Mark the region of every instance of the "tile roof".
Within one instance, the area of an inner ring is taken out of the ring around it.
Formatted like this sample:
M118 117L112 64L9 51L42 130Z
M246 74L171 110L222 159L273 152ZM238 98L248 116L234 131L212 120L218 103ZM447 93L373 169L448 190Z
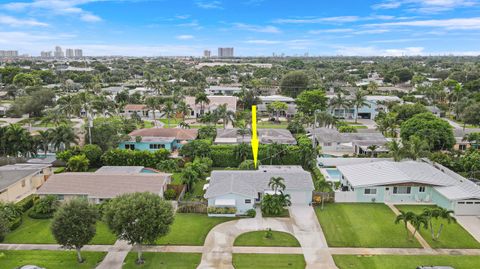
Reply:
M65 195L69 194L76 195L88 195L89 197L104 198L112 198L125 193L142 192L149 192L158 194L162 192L164 185L168 183L169 174L157 173L159 174L114 174L80 173L62 173L52 175L40 188L36 194L50 194Z
M135 111L144 110L148 110L147 106L143 104L127 104L124 108L125 111Z
M166 140L172 140L172 138L179 140L195 140L198 134L198 129L191 129L169 128L147 128L145 129L140 129L132 131L129 136L133 138L137 136L145 137L166 138Z
M286 190L298 190L313 191L314 187L310 173L302 169L302 166L270 166L259 166L259 170L229 171L212 171L208 189L205 194L205 198L211 198L222 195L232 193L252 197L256 196L256 192L262 192L271 188L267 186L271 177L283 177L285 180Z

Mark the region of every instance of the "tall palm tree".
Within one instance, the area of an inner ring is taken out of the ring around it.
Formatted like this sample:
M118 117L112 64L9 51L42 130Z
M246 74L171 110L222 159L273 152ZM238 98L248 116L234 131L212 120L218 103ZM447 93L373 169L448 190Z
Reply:
M246 160L250 151L250 148L248 144L242 142L236 146L234 150L236 158L239 160L244 161Z
M416 160L422 157L424 157L428 155L430 148L428 143L425 139L421 139L419 136L413 135L409 138L409 139L404 145L405 154L410 158L413 160Z
M399 142L395 139L394 139L386 145L388 145L389 152L392 156L395 162L398 162L402 160L404 155L403 149Z
M170 127L170 119L172 115L175 111L175 107L172 101L168 101L163 105L162 112L164 112L167 119L167 127Z
M418 230L423 226L423 228L428 229L428 220L426 216L422 214L414 214L414 212L410 220L411 225L414 227L414 231L412 235L412 241L415 236Z
M278 194L278 190L284 191L286 187L285 183L285 179L281 177L271 177L269 182L268 185L274 192L274 194Z
M318 125L320 127L333 128L338 122L338 121L334 116L329 113L325 111L323 111L316 114L317 123L313 123Z
M190 114L191 108L186 102L182 100L183 101L178 102L176 106L176 112L182 114L182 121L185 122L186 115Z
M29 153L31 148L32 140L30 133L25 129L19 125L15 124L10 124L7 128L5 132L5 138L7 150L7 154L13 155L13 156L17 157L20 155L25 156Z
M428 208L425 208L423 214L426 218L429 225L432 238L432 240L437 241L438 241L439 238L443 230L444 226L444 222L441 222L438 232L436 234L433 225L433 219L441 219L446 220L447 224L454 222L455 224L456 220L456 219L453 215L454 211L439 207L436 207L432 209Z
M68 119L72 116L70 115L78 114L80 110L80 105L74 95L70 94L68 94L63 96L58 99L57 104L61 112L65 114Z
M70 121L64 114L60 113L59 113L58 109L49 109L45 111L45 116L41 118L41 123L47 125L51 123L52 124L56 127L60 125L61 124L66 124L70 122Z
M206 93L202 92L199 92L195 97L195 105L200 104L201 108L200 111L200 115L203 116L204 112L204 110L205 104L209 104L210 103L210 99L208 97Z
M335 109L343 109L342 112L344 118L346 114L345 111L345 110L349 109L351 105L350 101L346 99L344 95L340 92L338 92L336 96L331 99L330 102L329 106L334 110Z
M57 151L64 148L69 149L71 145L77 143L78 137L74 132L74 131L70 126L66 125L60 125L52 131L52 142L54 146Z
M400 214L398 215L397 216L395 220L395 224L397 224L401 222L403 222L407 237L406 235L407 240L410 240L410 233L408 227L408 223L412 220L414 215L416 215L412 212L406 212L402 210L400 210Z
M242 142L245 137L244 136L250 133L250 131L247 127L245 120L237 120L235 123L235 127L238 128L237 133L237 134L242 136Z
M272 165L274 159L278 161L276 162L281 164L283 158L286 154L286 147L282 144L277 143L273 143L269 145L267 145L267 155L270 160L270 165Z
M354 99L352 101L353 106L354 104L355 110L355 123L357 123L358 119L358 114L359 108L365 106L370 107L370 105L367 101L365 97L365 93L362 91L358 89L357 90L354 95Z
M233 122L234 115L235 115L233 111L229 111L227 108L227 104L221 104L223 105L219 105L217 109L215 109L214 114L215 114L219 117L218 118L222 119L223 124L223 128L226 129L226 125L230 122Z
M154 127L157 127L156 115L156 111L160 104L159 99L156 97L148 97L145 101L146 105L148 109L152 110L153 121L154 123Z
M37 135L35 136L38 142L40 147L44 153L45 158L46 156L48 151L49 145L52 140L52 133L50 129L49 130L42 131L44 130L39 130Z

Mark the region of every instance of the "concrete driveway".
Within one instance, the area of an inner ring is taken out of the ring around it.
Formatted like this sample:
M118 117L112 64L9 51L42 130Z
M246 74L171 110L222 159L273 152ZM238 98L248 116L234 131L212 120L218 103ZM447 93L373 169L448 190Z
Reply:
M457 222L466 230L479 242L480 242L480 216L456 216Z
M306 268L311 269L316 268L333 269L337 268L328 250L325 238L318 222L313 208L307 205L295 205L290 208L291 218L261 218L259 213L254 219L241 219L223 223L214 227L207 236L204 246L201 263L196 269L233 269L232 260L233 245L235 238L241 234L252 231L265 230L269 228L276 231L280 231L289 233L295 236L300 244L307 264Z

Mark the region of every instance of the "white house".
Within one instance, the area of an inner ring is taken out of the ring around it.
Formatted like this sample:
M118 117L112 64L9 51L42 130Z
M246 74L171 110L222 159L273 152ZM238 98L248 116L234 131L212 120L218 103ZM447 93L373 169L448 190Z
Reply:
M282 111L280 112L280 116L286 117L290 117L294 115L295 115L296 111L297 111L295 101L296 100L290 97L278 95L271 95L269 96L259 96L260 99L262 103L257 105L257 108L258 112L263 113L267 113L268 111L268 105L274 102L281 102L285 103L288 107L286 111Z
M185 99L186 104L190 106L191 110L190 117L198 117L205 113L214 111L216 109L221 105L226 104L228 111L236 112L237 103L238 97L232 96L212 95L208 96L209 102L208 104L203 104L203 112L202 109L202 104L198 103L196 105L194 96L186 96Z
M205 89L205 93L208 95L233 95L242 91L241 87L227 86L211 86Z

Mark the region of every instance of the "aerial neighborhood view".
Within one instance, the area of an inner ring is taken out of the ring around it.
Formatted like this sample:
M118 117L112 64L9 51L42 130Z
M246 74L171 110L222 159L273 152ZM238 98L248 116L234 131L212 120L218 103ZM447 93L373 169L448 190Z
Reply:
M1 0L0 5L0 269L384 269L480 269L480 46L480 0L343 0L337 1L215 0Z

